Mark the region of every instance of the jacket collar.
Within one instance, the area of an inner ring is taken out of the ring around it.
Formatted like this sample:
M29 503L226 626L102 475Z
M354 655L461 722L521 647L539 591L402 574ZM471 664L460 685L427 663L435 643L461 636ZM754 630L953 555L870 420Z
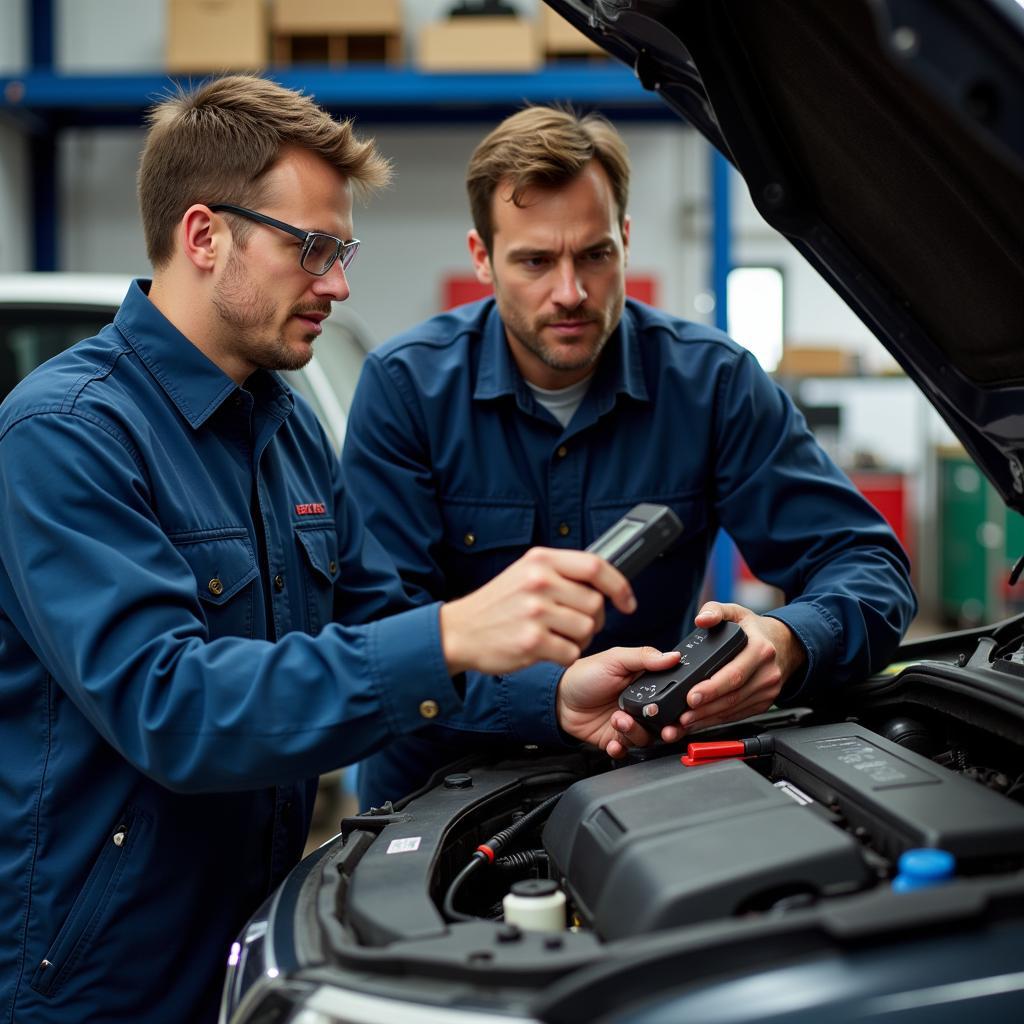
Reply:
M158 310L148 298L150 280L136 279L132 283L114 319L114 325L134 350L156 380L193 429L199 429L238 388L232 380ZM257 391L268 396L268 411L275 411L283 418L291 411L293 400L286 386L272 373L257 371L266 380Z

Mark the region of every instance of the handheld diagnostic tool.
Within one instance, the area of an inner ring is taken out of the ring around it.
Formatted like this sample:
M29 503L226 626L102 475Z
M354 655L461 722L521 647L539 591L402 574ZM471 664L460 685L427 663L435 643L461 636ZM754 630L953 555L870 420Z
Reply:
M682 533L682 523L671 509L663 505L641 503L633 507L617 522L594 541L586 550L596 554L608 561L630 580L644 569Z
M748 637L735 622L724 621L708 629L698 628L686 636L674 649L682 653L679 663L667 670L645 673L621 693L618 706L657 737L663 726L676 723L687 708L687 694L693 686L711 676L745 647ZM645 715L644 709L651 705L657 705L657 714Z

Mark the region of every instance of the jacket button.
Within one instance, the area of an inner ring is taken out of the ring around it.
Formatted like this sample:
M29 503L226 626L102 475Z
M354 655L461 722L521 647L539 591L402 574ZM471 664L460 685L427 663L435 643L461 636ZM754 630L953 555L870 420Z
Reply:
M126 834L124 830L118 830L112 837L115 846L120 847L122 846L125 840Z
M330 574L334 574L337 570L337 563L333 560L328 563L328 569Z
M564 458L568 453L568 448L564 445L560 445L556 451L557 456L560 458Z
M223 582L217 577L213 577L208 584L208 591L214 596L220 596L224 590Z
M419 712L421 716L426 719L434 719L439 713L439 705L435 700L429 699L421 702L419 706Z
M472 547L476 542L476 538L475 534L471 532L467 532L464 536L464 544L468 547Z
M282 575L276 574L273 580L273 584L275 591L280 592L284 590L285 583Z
M563 537L568 536L570 532L570 528L568 524L563 521L558 527L558 531L559 535Z

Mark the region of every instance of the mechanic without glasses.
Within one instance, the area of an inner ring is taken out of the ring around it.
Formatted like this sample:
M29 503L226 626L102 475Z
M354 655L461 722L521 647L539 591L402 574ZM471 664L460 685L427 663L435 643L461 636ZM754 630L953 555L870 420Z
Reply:
M573 663L602 625L605 596L623 613L635 606L628 581L598 557L578 551L533 551L488 585L457 601L411 606L392 565L341 483L339 462L311 411L272 371L304 366L332 304L349 296L346 270L356 254L352 193L384 184L389 169L374 147L300 95L258 78L233 75L168 100L154 111L141 162L138 191L154 280L133 283L113 324L33 372L0 406L0 1013L7 1024L127 1021L154 1024L198 1024L215 1020L225 961L233 937L302 854L318 774L355 760L438 717L487 715L499 704L508 732L529 742L560 726L576 738L606 747L616 734L609 723L619 691L644 667L668 667L674 656L622 649ZM521 684L546 700L530 706L515 695Z
M693 690L679 725L664 728L666 741L684 731L765 711L774 701L796 702L868 674L888 661L916 610L905 554L887 525L820 448L788 397L762 372L753 356L717 330L684 321L623 297L631 224L626 213L630 170L624 142L607 120L534 106L510 116L478 145L469 164L467 182L473 226L467 239L477 279L494 287L494 298L447 311L371 352L357 389L343 456L345 477L376 536L394 558L408 589L419 601L450 599L470 591L539 542L555 548L586 546L637 501L667 503L686 527L682 541L634 582L640 610L628 618L613 612L593 645L649 643L671 648L689 629L729 619L739 623L752 641L736 659ZM440 716L431 732L391 746L360 768L363 803L400 795L420 782L431 768L483 739L465 719ZM708 558L718 528L727 529L757 577L783 590L786 604L762 616L736 604L697 604Z

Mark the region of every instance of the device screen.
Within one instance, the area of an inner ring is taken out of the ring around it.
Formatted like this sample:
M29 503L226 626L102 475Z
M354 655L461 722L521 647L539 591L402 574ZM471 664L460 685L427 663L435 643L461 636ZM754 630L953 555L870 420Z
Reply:
M623 519L612 528L607 535L601 538L598 543L589 550L607 559L642 530L645 525L643 521L634 519Z

